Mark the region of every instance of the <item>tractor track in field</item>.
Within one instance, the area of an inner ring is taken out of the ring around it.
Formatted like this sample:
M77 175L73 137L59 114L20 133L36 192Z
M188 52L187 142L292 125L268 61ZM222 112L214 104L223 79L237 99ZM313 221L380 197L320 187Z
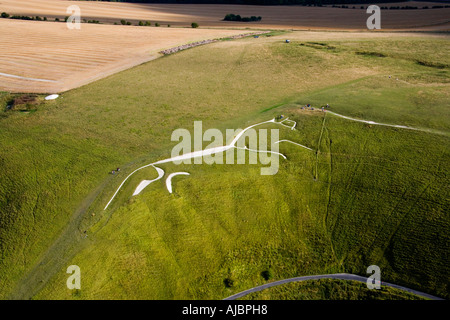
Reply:
M34 265L17 284L7 297L7 299L14 300L28 300L33 298L48 282L58 271L62 270L66 263L75 256L77 252L89 242L89 239L83 237L83 234L80 228L83 218L94 201L110 181L107 179L87 196L71 217L64 231L57 237L46 251L39 257Z

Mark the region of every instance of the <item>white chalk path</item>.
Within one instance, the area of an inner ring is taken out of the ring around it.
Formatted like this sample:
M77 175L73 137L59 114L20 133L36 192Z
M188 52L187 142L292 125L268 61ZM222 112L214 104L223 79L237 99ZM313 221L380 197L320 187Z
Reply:
M280 140L274 143L287 142L288 142L299 146L305 148L309 150L314 151L314 150L310 148L295 142L288 140Z
M160 179L164 176L164 170L154 166L151 167L153 167L157 170L158 174L158 176L156 179L150 180L142 180L135 190L133 194L133 196L137 195L150 184Z
M335 113L331 111L326 111L326 112L337 116L342 118L354 121L370 124L377 125L392 127L399 128L414 130L419 131L427 131L429 130L411 127L402 125L396 125L381 123L376 122L372 121L357 119L342 115Z
M24 80L36 81L41 82L53 82L55 83L59 81L54 80L48 80L44 79L32 78L24 77L0 72L0 76L8 77L13 78Z
M166 186L170 194L171 192L172 194L172 185L171 181L174 176L179 175L190 175L189 173L185 172L178 172L174 173L171 173L166 180Z
M441 135L449 136L449 133L446 131L442 131L434 129L424 128L418 128L401 125L397 125L381 123L353 118L335 113L331 111L325 111L333 115L346 119L359 122L371 124L376 125L391 127L405 129L412 130L429 133Z
M270 120L255 124L248 127L243 130L237 134L230 144L223 146L188 153L178 156L165 159L152 163L146 165L139 168L135 170L126 177L119 186L115 192L112 197L105 206L104 210L106 210L126 181L136 172L142 169L147 167L165 163L177 161L181 161L186 159L190 159L198 157L202 157L206 155L210 155L223 152L235 147L235 145L241 136L249 129L253 127L268 123L275 123L275 119ZM138 190L140 192L153 181L148 182L148 180L143 180L135 191L135 194ZM158 170L159 168L154 167ZM139 186L142 187L144 188L139 188ZM159 179L160 177L156 178Z
M234 147L237 149L252 151L252 152L267 153L277 154L281 156L285 159L288 159L284 155L278 152L267 150L261 150L249 149L249 148L245 146L246 147Z

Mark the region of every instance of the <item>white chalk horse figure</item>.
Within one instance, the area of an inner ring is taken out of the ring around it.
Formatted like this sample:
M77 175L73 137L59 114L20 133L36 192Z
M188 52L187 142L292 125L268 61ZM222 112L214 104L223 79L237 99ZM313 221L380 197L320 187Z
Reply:
M146 187L152 183L161 179L165 175L165 171L155 165L195 158L224 152L232 148L241 149L235 145L237 142L248 129L260 125L268 123L278 123L295 131L296 122L287 118L282 121L278 122L273 119L252 125L239 132L235 137L230 144L226 145L188 153L159 161L146 165L137 169L127 176L122 182L112 197L106 205L104 209L105 211L129 177L139 170L151 166L157 171L158 177L152 180L142 180L135 189L133 196L140 194ZM169 192L172 193L172 186L171 181L174 176L179 175L190 175L186 172L177 172L169 175L166 181L166 186ZM282 154L277 152L266 150L263 151L259 150L253 150L246 148L242 148L250 151L274 153L280 155L285 159L287 158ZM282 123L286 121L292 122L294 123L291 127ZM290 142L289 140L281 140L276 142L277 143L285 141ZM311 149L293 142L293 143L311 150Z

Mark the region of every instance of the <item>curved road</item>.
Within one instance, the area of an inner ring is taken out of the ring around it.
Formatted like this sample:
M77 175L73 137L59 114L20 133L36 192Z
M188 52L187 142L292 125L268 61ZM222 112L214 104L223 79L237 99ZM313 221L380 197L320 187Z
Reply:
M272 287L288 283L295 282L311 280L324 279L328 279L351 280L366 283L367 277L352 274L341 273L337 274L319 275L297 277L276 281L252 288L233 295L224 299L225 300L234 300L242 297L251 293L257 292ZM381 282L381 285L387 286L406 291L425 298L435 300L444 300L444 299L425 293L401 286L385 282Z

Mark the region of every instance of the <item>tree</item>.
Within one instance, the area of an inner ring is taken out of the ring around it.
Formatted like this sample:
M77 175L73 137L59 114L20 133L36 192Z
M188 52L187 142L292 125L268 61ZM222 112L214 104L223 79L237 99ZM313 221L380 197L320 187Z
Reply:
M2 18L9 18L10 15L8 13L4 12L2 12L1 15Z
M194 28L198 28L199 27L198 23L194 22L192 24L191 22L191 27Z
M261 276L267 281L273 278L273 272L271 268L270 268L266 270L261 273Z

